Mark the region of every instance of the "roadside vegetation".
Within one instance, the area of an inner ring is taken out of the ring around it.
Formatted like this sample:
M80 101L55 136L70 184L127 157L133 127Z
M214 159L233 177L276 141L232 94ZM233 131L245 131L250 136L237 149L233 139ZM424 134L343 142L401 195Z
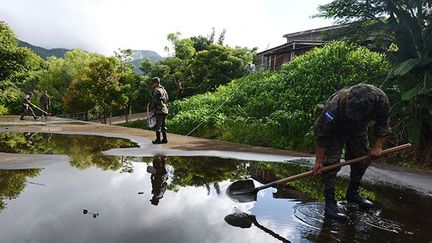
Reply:
M169 124L170 132L256 145L310 152L314 151L314 135L312 129L315 105L324 102L333 93L341 88L362 82L380 86L387 94L392 102L391 117L393 131L387 140L388 146L399 144L409 141L415 145L414 151L394 159L427 168L432 166L432 3L427 0L399 1L390 0L335 0L319 7L317 17L328 18L345 27L324 38L336 41L294 59L279 70L254 72L250 65L256 49L224 46L225 30L218 37L213 30L208 36L182 37L180 33L168 34L170 57L155 64L145 60L140 67L145 75L136 75L130 62L130 50L119 50L112 58L77 50L69 51L64 58L49 58L45 61L26 48L18 47L13 31L4 23L0 21L0 114L19 114L23 94L34 90L36 98L43 90L47 90L53 98L53 114L81 114L81 119L99 118L104 119L112 115L126 114L129 110L144 111L152 92L147 81L154 76L159 76L171 97ZM126 125L145 128L143 121Z
M371 51L365 48L339 42L335 42L321 48L317 48L303 55L284 65L281 70L273 72L260 72L233 81L227 85L219 88L215 92L198 95L172 103L170 107L172 116L167 125L174 133L187 134L199 126L191 135L249 144L272 147L281 149L298 150L312 152L314 148L313 124L314 120L314 109L317 104L324 103L329 96L341 88L362 82L380 85L390 66L385 56Z

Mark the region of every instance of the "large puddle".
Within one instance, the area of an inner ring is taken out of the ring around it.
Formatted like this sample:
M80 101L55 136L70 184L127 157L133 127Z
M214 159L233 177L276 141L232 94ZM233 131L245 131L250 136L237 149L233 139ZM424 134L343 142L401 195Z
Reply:
M309 169L295 163L254 162L202 157L169 157L157 156L153 158L119 157L102 155L101 151L113 148L134 147L133 143L120 139L92 136L45 134L0 133L0 152L24 154L46 154L54 157L55 163L44 164L43 168L29 169L0 170L0 242L151 242L332 242L432 242L432 198L418 194L413 191L381 185L366 185L361 193L378 202L373 210L362 211L341 201L341 207L345 208L350 218L348 222L342 223L324 219L320 180L312 178L259 192L256 203L235 203L225 196L225 189L235 180L253 177L256 185L301 172ZM342 199L347 181L339 177L337 188L338 198ZM8 153L0 156L0 162L13 159ZM34 156L34 164L38 165L45 158ZM56 156L62 153L69 156Z

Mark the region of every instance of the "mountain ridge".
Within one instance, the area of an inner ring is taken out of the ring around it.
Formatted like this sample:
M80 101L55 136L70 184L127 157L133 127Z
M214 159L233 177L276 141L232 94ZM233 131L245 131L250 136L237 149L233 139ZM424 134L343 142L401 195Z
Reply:
M66 53L67 52L73 49L59 48L55 48L49 49L38 46L33 45L27 42L18 39L18 45L21 47L26 47L30 49L38 55L45 60L49 57L54 56L58 58L64 58ZM151 50L132 50L132 60L131 62L134 66L134 71L140 74L144 73L139 69L142 61L148 59L154 64L166 58L161 56L156 52Z

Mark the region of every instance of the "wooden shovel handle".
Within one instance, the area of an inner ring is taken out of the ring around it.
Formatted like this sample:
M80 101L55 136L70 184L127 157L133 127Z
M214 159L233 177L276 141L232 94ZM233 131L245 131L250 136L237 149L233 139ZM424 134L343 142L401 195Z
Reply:
M311 176L314 174L313 170L302 173L285 178L266 184L259 187L259 190L266 188L271 187L277 184L285 183L291 181L297 180L306 177ZM357 158L340 163L324 167L321 170L321 172L337 169L344 166L354 164L360 162L369 158L369 155L365 155ZM406 144L400 145L398 146L383 150L382 153L383 155L407 149L413 146L409 143Z

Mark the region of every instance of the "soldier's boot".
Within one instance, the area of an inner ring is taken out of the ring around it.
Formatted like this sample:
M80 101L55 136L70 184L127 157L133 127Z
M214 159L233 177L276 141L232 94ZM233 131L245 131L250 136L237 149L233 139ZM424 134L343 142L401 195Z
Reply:
M164 144L168 143L167 136L166 132L164 130L162 133L163 138L160 143L163 144Z
M24 120L24 115L25 117L24 113L20 118L20 120Z
M367 208L371 208L375 205L372 202L367 199L360 196L358 192L360 186L360 182L358 182L350 181L347 189L346 196L346 200L350 203L354 203L358 205L359 207L367 209Z
M161 143L160 136L161 135L159 131L156 131L156 140L153 140L152 143L155 144L160 144Z
M324 215L331 218L342 221L347 220L347 216L343 213L342 213L337 204L335 199L334 198L335 194L334 189L326 189L324 193L325 193L325 206Z

